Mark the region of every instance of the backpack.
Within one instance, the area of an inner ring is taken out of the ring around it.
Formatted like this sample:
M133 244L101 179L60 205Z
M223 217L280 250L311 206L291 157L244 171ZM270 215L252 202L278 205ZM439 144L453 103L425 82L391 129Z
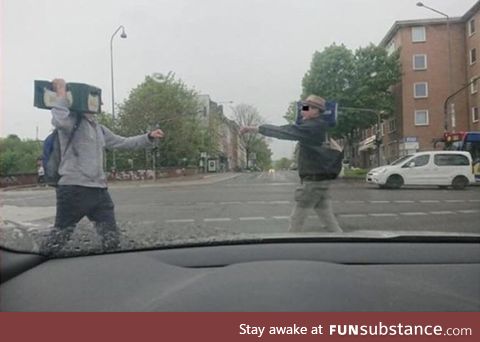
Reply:
M43 148L42 161L44 169L44 178L45 184L52 186L57 186L60 176L58 172L62 157L61 152L59 135L57 127L51 134L46 137L43 144ZM82 115L78 113L75 124L69 137L69 139L65 148L64 155L68 149L73 139L75 133L79 126L82 119ZM77 154L75 147L74 149L74 153Z

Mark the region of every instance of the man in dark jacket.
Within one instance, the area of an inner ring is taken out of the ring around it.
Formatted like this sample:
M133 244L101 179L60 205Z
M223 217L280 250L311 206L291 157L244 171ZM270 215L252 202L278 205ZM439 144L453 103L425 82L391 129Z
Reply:
M301 185L296 189L295 196L296 203L291 215L289 231L296 232L304 231L304 223L310 209L314 209L320 220L322 229L332 232L338 232L342 231L333 213L329 193L330 182L337 177L341 169L341 164L344 154L338 146L332 146L326 135L327 124L321 117L325 109L325 99L315 95L310 95L302 104L302 122L298 124L280 126L268 125L242 127L240 131L242 134L251 132L286 140L294 140L299 141L298 158L298 169Z

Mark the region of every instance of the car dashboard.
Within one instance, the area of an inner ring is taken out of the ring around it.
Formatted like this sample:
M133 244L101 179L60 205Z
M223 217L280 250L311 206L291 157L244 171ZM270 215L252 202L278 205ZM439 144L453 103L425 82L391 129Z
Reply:
M49 259L38 255L0 250L1 270L0 311L103 311L180 312L203 311L267 312L362 311L480 311L480 247L478 242L421 242L413 243L391 242L289 242L220 245L123 252L111 254Z

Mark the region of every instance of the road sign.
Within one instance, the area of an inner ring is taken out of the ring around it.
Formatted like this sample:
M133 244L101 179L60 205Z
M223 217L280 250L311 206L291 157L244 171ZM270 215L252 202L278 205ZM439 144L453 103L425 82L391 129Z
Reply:
M217 171L216 164L216 160L208 160L208 172L215 172Z

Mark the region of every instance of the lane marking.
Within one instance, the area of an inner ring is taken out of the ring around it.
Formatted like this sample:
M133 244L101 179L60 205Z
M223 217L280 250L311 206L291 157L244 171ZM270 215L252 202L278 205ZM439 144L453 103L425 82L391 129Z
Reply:
M226 222L231 221L231 218L206 218L202 220L204 220L204 222Z
M398 216L398 214L392 213L373 213L369 214L369 216L376 217L394 217Z
M168 220L165 220L166 223L193 223L196 221L193 219L172 219Z
M455 214L455 212L451 211L430 211L430 214L435 215L444 215Z
M411 216L424 216L428 215L427 213L423 212L402 212L404 213L400 213L400 215Z
M239 217L238 220L243 221L253 221L262 220L266 220L266 218L264 217Z
M457 212L466 214L479 213L480 211L480 210L476 210L475 209L471 210L458 210Z
M367 214L340 214L339 217L348 218L360 218L367 217Z

